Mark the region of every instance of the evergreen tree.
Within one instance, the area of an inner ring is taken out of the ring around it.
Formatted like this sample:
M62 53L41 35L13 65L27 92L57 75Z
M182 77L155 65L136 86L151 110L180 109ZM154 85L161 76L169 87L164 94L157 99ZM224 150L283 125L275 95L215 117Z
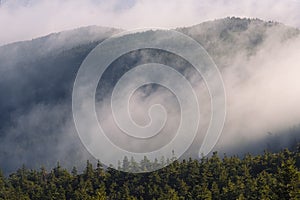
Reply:
M180 162L176 160L168 166L156 171L149 173L142 173L136 174L121 172L112 168L104 169L99 161L95 169L88 160L86 166L82 173L78 173L76 168L73 168L71 173L67 170L61 167L59 163L51 170L48 172L43 167L39 170L29 170L24 166L15 172L6 177L0 172L0 200L41 200L51 200L55 199L64 200L74 200L135 199L235 199L243 200L244 199L278 199L282 200L287 199L300 199L300 181L299 168L296 161L299 157L299 148L292 152L287 150L274 154L265 151L263 155L253 156L249 154L242 159L236 156L229 157L225 155L222 161L215 152L210 158L204 157L200 160L189 159L188 161L184 160ZM139 164L131 158L130 162L125 158L122 167L132 170L138 169L141 171L147 171L155 168L158 164L161 165L157 160L151 161L145 157Z

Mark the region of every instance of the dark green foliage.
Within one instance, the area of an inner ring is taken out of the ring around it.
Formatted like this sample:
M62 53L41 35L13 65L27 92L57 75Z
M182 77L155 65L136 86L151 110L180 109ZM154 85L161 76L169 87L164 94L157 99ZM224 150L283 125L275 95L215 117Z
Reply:
M208 199L206 200L229 199L300 199L300 181L299 162L300 154L299 147L294 151L285 150L275 154L265 151L263 155L255 156L247 155L242 159L236 156L230 157L224 156L222 160L215 152L210 158L202 158L200 161L191 159L179 162L175 160L173 163L166 167L150 173L143 173L135 174L123 172L109 168L105 170L99 161L95 168L87 160L86 167L82 173L78 173L76 168L69 172L61 167L58 162L55 168L48 172L43 167L39 170L28 170L24 166L6 178L0 171L0 200L7 200L14 199L22 200L31 199L36 200L40 199L47 200L57 199L88 200L123 199L127 200L154 199L172 200L189 199ZM153 163L145 157L139 164L132 158L125 157L122 163L120 164L122 168L131 170L135 168L145 170L153 169L165 162L163 158L161 162L156 159Z

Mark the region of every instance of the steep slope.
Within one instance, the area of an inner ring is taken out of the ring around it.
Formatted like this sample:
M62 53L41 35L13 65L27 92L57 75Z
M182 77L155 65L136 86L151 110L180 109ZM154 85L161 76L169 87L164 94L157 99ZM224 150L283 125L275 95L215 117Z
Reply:
M176 29L190 36L202 44L204 48L208 51L218 65L218 66L225 67L231 64L231 60L240 55L241 51L249 56L253 55L266 40L271 36L281 42L284 42L299 35L300 31L297 29L286 26L277 22L266 22L259 19L244 19L233 17L206 22L190 27Z
M2 169L10 171L15 169L24 163L31 167L37 167L61 160L65 166L70 167L87 159L93 159L82 146L75 132L71 114L71 92L76 73L80 65L88 53L98 44L106 38L120 30L110 28L92 27L87 27L50 35L30 41L14 43L0 47L0 104L0 164ZM225 70L235 66L240 66L239 60L251 60L271 39L279 42L275 44L284 44L299 36L299 30L285 26L279 23L267 22L256 19L227 18L204 23L190 27L175 29L192 37L204 46L219 67L222 73L229 73ZM139 62L134 57L130 60L123 60L128 65ZM242 79L250 74L243 73ZM113 76L119 76L117 70ZM233 130L228 128L227 132Z

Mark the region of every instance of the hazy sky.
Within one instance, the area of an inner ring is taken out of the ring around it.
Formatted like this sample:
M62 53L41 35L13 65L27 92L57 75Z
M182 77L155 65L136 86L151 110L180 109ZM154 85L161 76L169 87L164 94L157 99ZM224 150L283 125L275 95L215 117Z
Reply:
M50 33L90 25L96 25L122 28L127 29L149 27L163 27L168 28L182 26L188 26L200 23L204 21L229 16L256 17L261 19L278 21L293 26L300 27L300 0L265 0L261 1L257 0L179 0L87 0L0 0L1 4L0 9L0 45L22 40L27 40Z

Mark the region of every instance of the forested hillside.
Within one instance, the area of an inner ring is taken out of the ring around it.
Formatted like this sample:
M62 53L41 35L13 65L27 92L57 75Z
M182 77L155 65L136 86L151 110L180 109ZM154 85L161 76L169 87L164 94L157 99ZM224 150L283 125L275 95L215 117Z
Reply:
M105 170L99 162L95 167L88 160L85 170L80 174L75 167L71 172L65 169L58 163L57 166L50 171L46 171L43 167L39 170L29 170L24 166L16 172L7 177L0 175L0 199L13 199L20 200L24 199L43 200L57 199L61 200L66 199L78 200L131 199L161 199L165 200L170 199L246 199L300 199L300 145L298 145L297 150L293 151L285 150L275 154L265 151L263 155L255 156L248 154L241 159L237 156L227 157L225 154L221 160L216 151L211 158L202 158L200 161L191 159L180 161L175 161L170 165L160 170L149 173L143 173L135 174L122 172L109 168ZM151 162L146 158L139 164L132 160L125 158L119 167L129 171L133 168L139 168L142 172L169 161L162 159Z
M71 101L72 89L77 72L83 60L95 46L105 39L122 30L92 26L53 34L28 41L18 42L0 47L0 93L5 95L0 95L0 161L2 170L7 174L14 171L24 163L30 168L37 168L43 164L48 169L59 160L63 166L69 169L74 165L81 169L85 160L96 162L82 145L76 131L72 116ZM294 95L300 93L297 89L298 77L298 46L299 30L276 22L268 22L257 19L243 19L234 17L205 22L191 27L175 29L186 34L201 44L209 53L222 73L228 99L228 115L224 130L217 145L215 150L232 154L249 152L257 154L262 152L266 148L273 151L293 145L295 141L299 141L299 131L295 134L289 131L285 134L277 133L282 129L300 124L297 109L299 100ZM174 67L180 60L157 51L155 55L142 51L126 55L118 64L127 65L121 70L115 66L111 66L107 74L107 81L98 88L97 92L106 87L110 89L113 81L124 73L124 69L128 70L135 66L149 54L151 58L159 59L160 63ZM187 153L187 158L197 155L202 136L200 135ZM99 97L106 98L105 94ZM235 143L231 143L234 137ZM278 60L273 62L274 57ZM273 122L274 118L279 121ZM284 82L280 81L285 78Z
M0 200L300 200L300 0L137 0L0 0Z

